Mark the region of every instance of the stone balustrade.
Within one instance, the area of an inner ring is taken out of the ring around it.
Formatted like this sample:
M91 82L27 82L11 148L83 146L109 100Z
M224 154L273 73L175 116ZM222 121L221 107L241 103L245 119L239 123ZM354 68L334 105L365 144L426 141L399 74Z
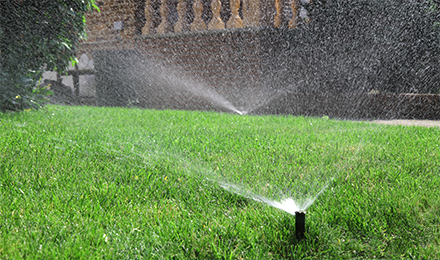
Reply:
M153 9L157 7L157 0L146 0L145 5L145 23L141 33L145 35L150 34L179 33L189 31L218 30L249 27L264 27L287 28L293 29L297 27L298 19L299 0L209 0L177 0L177 6L175 0L160 0L159 13ZM177 20L173 25L169 20ZM157 20L161 23L157 26Z

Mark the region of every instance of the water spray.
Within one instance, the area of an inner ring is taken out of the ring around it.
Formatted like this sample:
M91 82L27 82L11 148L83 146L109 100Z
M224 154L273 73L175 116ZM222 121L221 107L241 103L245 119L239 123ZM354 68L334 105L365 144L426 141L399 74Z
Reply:
M295 212L295 234L297 239L300 240L304 238L305 236L305 218L306 212L302 211L299 211Z

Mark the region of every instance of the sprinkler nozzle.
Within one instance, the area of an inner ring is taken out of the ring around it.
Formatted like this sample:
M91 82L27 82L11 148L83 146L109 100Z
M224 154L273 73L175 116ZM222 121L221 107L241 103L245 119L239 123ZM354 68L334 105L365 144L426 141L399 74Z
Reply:
M248 112L246 111L238 111L237 109L236 113L240 115L247 115Z
M300 240L304 238L305 230L305 218L306 212L301 212L297 211L296 213L295 211L295 234L297 239Z

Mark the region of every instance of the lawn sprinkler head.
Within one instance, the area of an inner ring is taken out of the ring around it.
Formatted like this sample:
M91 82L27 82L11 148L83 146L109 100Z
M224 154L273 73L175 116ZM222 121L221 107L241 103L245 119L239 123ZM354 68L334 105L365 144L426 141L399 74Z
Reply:
M249 112L245 111L238 111L237 109L236 113L238 113L240 115L245 115Z
M306 212L302 212L299 211L295 212L295 234L297 239L300 240L304 238L305 230L305 218Z

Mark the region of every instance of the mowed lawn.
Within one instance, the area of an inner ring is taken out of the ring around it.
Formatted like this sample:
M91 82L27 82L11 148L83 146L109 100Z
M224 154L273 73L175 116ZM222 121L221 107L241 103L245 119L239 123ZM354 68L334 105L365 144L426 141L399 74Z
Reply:
M353 122L319 118L284 116L244 116L214 112L162 111L120 108L49 106L39 111L0 114L0 259L32 258L43 259L59 258L196 259L373 259L436 259L440 258L440 128L432 128L378 125L367 122ZM291 197L299 201L314 197L324 186L328 187L307 210L305 240L295 239L295 217L283 211L223 189L218 183L237 184L241 189L273 199Z

